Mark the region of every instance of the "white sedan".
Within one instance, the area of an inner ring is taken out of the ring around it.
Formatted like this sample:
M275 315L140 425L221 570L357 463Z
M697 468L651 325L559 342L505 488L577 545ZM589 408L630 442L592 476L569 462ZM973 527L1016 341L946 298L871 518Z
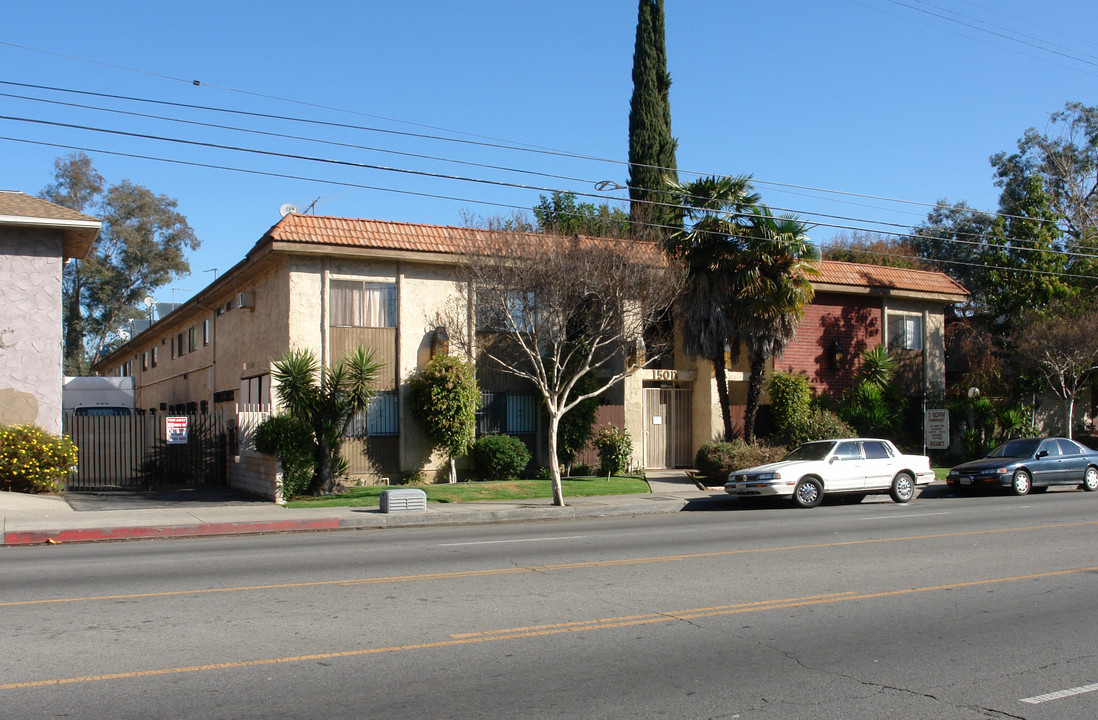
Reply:
M742 498L774 496L789 497L800 507L813 507L819 504L825 494L842 493L849 501L859 502L869 493L888 493L896 503L907 503L914 497L917 486L933 483L935 476L927 456L902 454L888 440L857 438L819 441L802 444L779 462L733 471L724 486L726 493Z

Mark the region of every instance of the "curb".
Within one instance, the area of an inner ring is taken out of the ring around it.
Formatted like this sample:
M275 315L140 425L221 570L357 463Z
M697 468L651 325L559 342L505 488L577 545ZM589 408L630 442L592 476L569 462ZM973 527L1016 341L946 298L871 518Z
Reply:
M267 522L211 523L182 526L148 527L126 527L66 530L10 531L4 534L2 546L12 546L47 544L82 543L138 539L148 539L290 532L299 532L340 529L339 519L324 520L314 520Z
M22 546L48 544L70 544L129 540L290 533L344 530L489 524L495 523L673 513L682 511L688 500L659 496L648 501L624 504L530 507L489 509L472 507L458 510L384 514L375 511L363 512L347 517L338 517L271 521L200 523L182 525L111 527L73 529L8 530L0 535L0 546Z

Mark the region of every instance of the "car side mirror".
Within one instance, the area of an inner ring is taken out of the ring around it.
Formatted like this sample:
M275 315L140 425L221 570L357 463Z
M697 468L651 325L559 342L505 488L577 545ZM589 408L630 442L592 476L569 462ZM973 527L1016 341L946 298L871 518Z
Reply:
M834 464L832 463L836 462L837 458L836 456L832 456L828 458L828 463L830 464Z
M1046 450L1041 450L1037 452L1035 458L1039 459L1043 458L1049 455L1049 452Z

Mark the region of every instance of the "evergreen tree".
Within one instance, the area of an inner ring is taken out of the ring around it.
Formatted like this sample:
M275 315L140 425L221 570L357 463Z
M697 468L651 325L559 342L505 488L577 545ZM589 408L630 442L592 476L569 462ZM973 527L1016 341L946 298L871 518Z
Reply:
M633 66L633 90L629 118L629 144L631 217L635 223L643 223L656 229L662 237L670 231L660 231L660 226L682 228L682 211L659 204L673 202L666 190L669 182L677 182L675 151L678 143L671 135L671 118L669 100L670 76L667 70L663 0L640 0Z

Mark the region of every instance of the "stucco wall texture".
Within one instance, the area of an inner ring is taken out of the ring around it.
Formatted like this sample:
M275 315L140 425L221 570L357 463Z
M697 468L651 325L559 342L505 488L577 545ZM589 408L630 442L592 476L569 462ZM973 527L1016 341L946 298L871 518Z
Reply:
M61 387L62 383L62 240L60 232L44 232L38 229L32 234L18 228L5 228L0 234L0 370L0 424L34 423L54 434L62 431Z

